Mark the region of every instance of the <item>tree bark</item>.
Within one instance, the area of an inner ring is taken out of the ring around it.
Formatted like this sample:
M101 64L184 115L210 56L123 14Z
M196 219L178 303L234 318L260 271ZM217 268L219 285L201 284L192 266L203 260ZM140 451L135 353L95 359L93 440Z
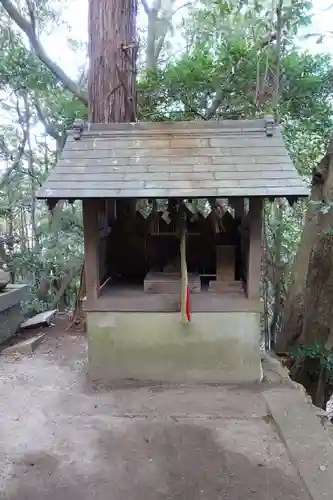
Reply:
M318 345L323 359L307 357L303 359L298 359L291 371L293 379L304 386L313 399L314 404L323 407L325 402L325 389L327 381L327 374L325 364L325 347L330 343L329 339L331 330L333 310L333 235L332 231L333 219L333 208L326 214L319 214L319 233L311 253L304 297L304 316L301 335L297 341L299 345L310 348ZM316 379L312 374L316 372L320 373Z
M89 0L89 45L88 50L90 64L88 74L88 113L89 121L93 123L105 123L136 122L136 63L138 48L136 37L137 0ZM84 267L86 283L91 282L91 272L95 271ZM92 286L86 286L87 297L91 295L95 298L94 282ZM74 318L78 315L79 299L77 299L74 314ZM85 241L88 236L87 231L88 226L84 223ZM85 244L85 257L87 260L87 245ZM94 226L93 231L99 229Z
M332 206L333 196L333 155L328 154L328 168L323 186L323 194L322 199L330 208L327 213L319 211L317 219L317 235L311 252L308 272L306 284L305 305L305 312L304 321L301 338L301 343L307 345L316 342L321 344L325 344L328 338L330 330L333 311L333 210Z
M90 64L88 78L89 115L89 120L96 123L127 122L136 121L136 98L135 91L137 46L136 35L136 24L137 4L136 0L89 0L89 56Z
M327 354L332 348L333 282L333 210L332 206L333 194L333 142L329 147L325 156L313 171L312 198L317 204L309 203L307 219L298 253L294 266L293 278L289 292L289 300L287 301L282 332L278 347L281 353L281 345L287 350L300 346L313 349L320 354L314 357L309 356L297 357L290 366L292 379L303 385L312 398L314 403L323 407L328 397L329 380L325 362ZM318 202L326 205L323 211Z
M306 283L308 275L310 257L313 249L318 241L319 235L319 222L320 212L318 203L320 203L325 197L329 175L329 156L327 153L314 170L310 202L308 206L305 223L297 253L293 264L290 283L288 289L288 295L284 307L282 323L282 328L278 335L276 345L276 352L281 353L285 353L289 351L292 346L297 345L302 342L303 322L304 320Z
M62 280L60 286L55 295L50 306L50 309L54 309L56 308L63 297L70 284L74 278L79 272L80 271L80 267L78 266L74 266L69 269L68 269L66 274Z
M304 304L305 312L302 333L300 339L301 344L307 346L317 342L322 345L325 345L330 331L331 321L333 310L333 234L327 232L328 227L321 230L311 254L309 266ZM332 225L333 221L333 209L327 216L323 216L323 220Z

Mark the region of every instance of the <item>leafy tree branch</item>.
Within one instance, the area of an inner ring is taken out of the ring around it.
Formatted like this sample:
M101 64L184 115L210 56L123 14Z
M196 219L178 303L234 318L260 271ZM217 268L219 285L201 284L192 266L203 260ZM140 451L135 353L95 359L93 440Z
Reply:
M60 66L49 57L44 48L37 37L35 30L35 22L26 20L16 7L11 0L0 0L0 3L11 18L26 35L37 56L60 82L61 81L65 88L67 89L86 105L88 102L87 94L81 90L79 86L66 74Z

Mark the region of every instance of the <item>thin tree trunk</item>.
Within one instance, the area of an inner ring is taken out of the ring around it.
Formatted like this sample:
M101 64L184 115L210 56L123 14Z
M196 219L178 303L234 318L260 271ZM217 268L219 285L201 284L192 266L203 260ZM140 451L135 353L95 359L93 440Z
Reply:
M155 0L153 6L147 11L148 21L147 37L146 58L146 69L152 71L156 69L157 60L155 48L156 44L157 34L157 22L159 11L161 7L162 0Z
M13 203L12 196L10 192L8 193L9 205L6 218L7 228L7 246L9 253L9 262L8 264L10 276L10 281L13 285L15 282L15 273L13 265L14 247L14 222Z
M47 142L47 135L45 134L43 143L44 153L44 170L47 175L49 172L49 152Z
M24 96L25 114L25 121L27 133L27 140L28 150L27 154L28 168L28 173L30 178L31 188L31 220L33 235L34 246L37 252L40 252L39 237L36 216L36 192L37 188L36 175L34 165L33 150L31 142L31 133L30 120L31 118L30 107L27 95Z
M22 205L20 208L20 222L19 220L20 226L20 250L22 254L25 250L26 252L26 239L25 230L24 211Z
M80 267L74 266L68 270L66 275L62 280L59 287L54 296L51 304L50 309L53 309L57 307L60 302L61 304L61 302L68 287L74 278L78 273L80 271ZM59 308L61 310L65 309L64 308L64 302Z
M268 272L268 264L266 258L263 263L263 291L264 309L263 322L264 332L265 350L269 352L271 349L271 341L269 333L269 286L270 282ZM268 251L267 230L267 224L266 215L265 213L263 229L264 237L264 251L266 255Z
M29 236L28 223L27 218L27 214L26 210L22 209L22 217L23 221L26 246L30 251L31 249L31 242Z
M272 284L274 296L273 301L273 307L272 318L270 326L270 341L271 349L275 350L276 339L279 323L280 325L281 307L281 302L283 273L281 267L282 238L283 238L283 203L280 198L274 205L274 218L279 222L274 237L274 265L275 263L274 281Z

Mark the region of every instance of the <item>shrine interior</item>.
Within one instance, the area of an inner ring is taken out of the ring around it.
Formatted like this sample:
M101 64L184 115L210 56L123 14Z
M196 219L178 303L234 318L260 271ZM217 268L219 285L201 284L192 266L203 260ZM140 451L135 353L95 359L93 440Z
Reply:
M136 202L132 200L106 200L100 212L99 221L100 240L99 251L99 265L101 296L138 293L143 294L170 294L179 292L181 274L180 261L179 212L179 203L173 200L144 200ZM189 200L185 202L186 224L186 256L189 293L211 292L231 296L245 296L246 284L246 266L248 250L248 242L246 222L247 218L246 204L243 199L241 214L226 200Z

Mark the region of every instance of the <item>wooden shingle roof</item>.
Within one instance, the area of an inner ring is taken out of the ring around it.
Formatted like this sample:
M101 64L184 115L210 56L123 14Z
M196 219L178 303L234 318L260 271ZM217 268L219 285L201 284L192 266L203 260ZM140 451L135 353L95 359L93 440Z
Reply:
M105 124L78 124L69 135L62 154L55 168L38 194L38 198L69 199L100 198L172 198L244 197L253 196L269 197L286 196L295 197L308 195L308 188L299 176L286 151L281 132L270 119L245 121L213 121Z

